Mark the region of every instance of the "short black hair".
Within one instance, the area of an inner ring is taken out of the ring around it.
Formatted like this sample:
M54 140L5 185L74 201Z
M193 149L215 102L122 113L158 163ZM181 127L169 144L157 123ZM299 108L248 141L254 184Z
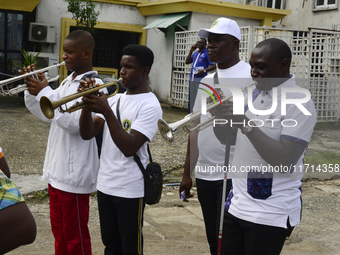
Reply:
M207 44L207 39L205 38L201 38L198 40L204 40L205 44Z
M139 64L142 68L147 67L148 67L151 69L154 59L154 55L152 51L147 46L136 44L132 44L123 48L122 56L123 55L127 55L134 56L137 60Z
M272 54L280 61L286 58L289 62L289 66L290 66L292 57L292 53L291 50L287 44L287 43L280 39L276 38L270 38L260 42L255 48L261 48L265 47L269 49Z
M82 45L84 50L86 49L90 49L91 53L93 53L95 46L95 41L93 36L92 35L92 34L85 30L74 30L76 31L72 31L65 39L70 40L75 40L78 45Z

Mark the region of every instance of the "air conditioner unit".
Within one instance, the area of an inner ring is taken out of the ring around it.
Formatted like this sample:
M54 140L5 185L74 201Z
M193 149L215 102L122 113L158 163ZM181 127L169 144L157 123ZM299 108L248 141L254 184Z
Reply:
M49 66L51 66L59 63L59 56L52 53L47 53L41 52L38 56L38 61L36 65L38 69L43 68ZM48 73L48 77L52 78L58 75L58 68L52 68L47 71ZM35 56L39 53L37 52L27 52L30 54Z
M30 23L29 32L29 41L41 42L48 43L55 43L56 41L56 37L57 29L56 25L52 25L39 23Z

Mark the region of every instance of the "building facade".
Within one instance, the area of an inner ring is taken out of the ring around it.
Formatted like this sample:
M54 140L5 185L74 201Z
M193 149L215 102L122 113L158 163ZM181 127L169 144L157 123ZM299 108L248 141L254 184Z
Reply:
M237 21L240 26L272 26L272 22L278 21L292 12L288 10L282 10L271 8L259 7L252 4L246 4L246 1L186 0L93 0L96 6L96 11L100 12L94 36L96 40L96 47L93 66L103 77L115 75L119 76L119 64L122 48L128 44L135 43L146 45L152 49L155 55L155 60L150 77L150 87L162 102L171 102L171 86L173 71L174 37L176 31L196 30L203 27L209 27L215 19L222 16L231 18ZM41 52L39 57L47 59L45 65L62 61L62 44L67 34L75 28L75 21L67 10L68 2L61 0L28 0L24 2L19 0L0 2L0 57L2 65L0 67L1 79L5 79L9 75L15 75L19 68L21 59L21 48L34 53ZM61 67L61 76L67 76L67 70ZM162 28L158 20L165 20L166 24ZM156 21L155 26L146 27ZM174 20L170 16L176 16Z

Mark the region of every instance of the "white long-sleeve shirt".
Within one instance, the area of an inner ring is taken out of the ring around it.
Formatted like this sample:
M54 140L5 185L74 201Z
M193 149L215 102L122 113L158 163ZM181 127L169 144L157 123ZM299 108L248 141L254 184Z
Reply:
M54 90L49 86L40 91L38 95L34 96L25 91L25 103L30 112L41 120L51 123L43 171L42 180L56 188L67 192L83 194L90 193L95 191L99 162L96 143L95 139L87 140L82 139L79 132L79 120L81 112L80 110L70 113L61 113L56 108L54 118L50 120L44 116L40 108L40 100L42 96L46 96L52 101L57 100L68 95L76 93L79 86L79 82L86 74L93 73L98 74L94 70L80 75L72 79L73 73L66 78L58 88ZM76 101L81 101L81 97L65 104L69 107L73 105ZM100 79L96 79L97 83L102 84L103 83Z

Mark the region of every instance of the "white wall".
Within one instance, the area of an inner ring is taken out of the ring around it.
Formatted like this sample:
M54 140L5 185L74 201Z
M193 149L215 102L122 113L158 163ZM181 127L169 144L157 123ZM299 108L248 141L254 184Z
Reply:
M57 25L57 43L52 45L44 45L43 51L48 52L53 52L59 56L60 42L61 18L72 18L72 14L68 12L67 8L68 4L65 0L43 0L38 4L36 14L36 22L39 23L52 24ZM113 4L99 3L95 3L96 6L95 11L99 11L98 22L107 22L142 25L145 25L145 17L142 16L137 8L132 6L117 5Z
M172 68L174 40L174 32L168 31L167 35L160 31L155 29L149 29L147 33L147 46L154 51L155 59L150 75L150 86L152 90L162 102L168 102L171 95L172 72ZM197 13L192 13L191 16L188 30L198 30L201 28L209 28L214 21L221 16L220 15L216 15ZM261 21L240 18L228 17L233 19L241 26L259 26ZM153 15L146 18L146 24L149 24L163 15Z
M261 20L256 20L241 18L227 16L215 15L209 14L197 13L193 12L195 13L192 13L189 25L189 30L198 30L201 28L210 28L214 21L219 18L221 17L225 17L233 20L236 21L239 26L259 26L261 22L259 21Z
M146 45L153 51L154 55L154 63L151 70L150 76L150 86L152 90L158 97L162 101L166 101L170 96L171 79L172 71L173 44L174 38L174 31L170 31L166 34L161 31L157 29L149 29L147 32L147 40ZM163 15L154 15L150 16L146 19L146 23L149 24Z
M287 0L285 9L292 10L292 13L284 18L280 22L276 22L275 26L280 28L281 27L289 29L307 30L309 27L314 28L333 29L333 25L336 24L340 26L340 18L338 9L332 10L313 11L314 5L315 0L311 1L305 1L302 3L303 1ZM339 5L339 0L338 0L338 7Z
M162 101L168 101L170 94L172 74L172 64L174 37L174 31L168 31L167 36L163 32L151 29L147 31L147 40L146 45L154 52L155 58L153 66L150 75L150 86L152 90L158 97ZM147 17L142 16L136 7L102 3L96 3L96 11L101 12L97 21L142 25L147 25L164 15L154 15ZM60 43L60 35L61 17L72 18L72 14L67 11L68 2L62 0L45 0L38 3L37 10L36 22L40 23L53 24L57 25L57 43L51 46L45 45L44 51L53 53L59 55ZM201 28L209 28L211 25L221 15L216 15L197 13L192 13L189 25L189 30L197 30ZM260 21L246 19L229 17L236 21L241 26L260 25ZM237 0L233 1L225 1L238 3L240 1Z

